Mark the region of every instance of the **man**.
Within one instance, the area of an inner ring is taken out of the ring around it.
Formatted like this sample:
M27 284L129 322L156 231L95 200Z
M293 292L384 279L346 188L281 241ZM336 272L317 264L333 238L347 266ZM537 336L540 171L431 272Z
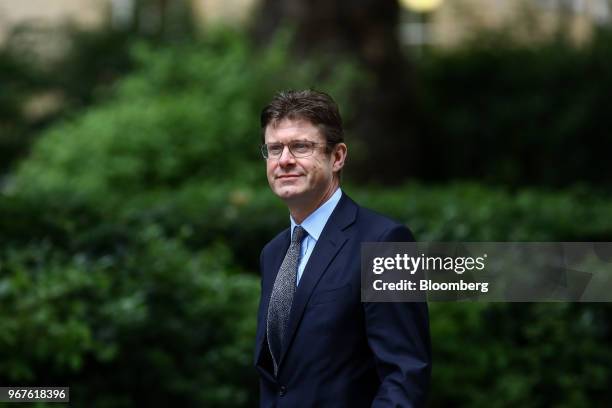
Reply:
M282 232L264 247L260 260L262 283L256 342L255 364L260 376L260 407L418 407L424 405L431 371L428 315L426 303L361 303L360 247L362 242L385 242L414 241L411 232L402 225L357 205L340 188L340 174L347 156L347 147L343 141L342 121L337 106L330 96L324 93L309 90L280 92L260 114L263 139L262 154L266 160L267 178L272 191L289 207L291 228Z

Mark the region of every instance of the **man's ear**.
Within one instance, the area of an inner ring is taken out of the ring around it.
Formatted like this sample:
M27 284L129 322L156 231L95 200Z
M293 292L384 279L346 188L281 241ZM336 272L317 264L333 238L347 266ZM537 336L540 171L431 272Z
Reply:
M340 144L335 145L332 152L332 158L333 162L332 169L335 173L339 171L343 168L347 155L348 151L347 145L343 143L338 143Z

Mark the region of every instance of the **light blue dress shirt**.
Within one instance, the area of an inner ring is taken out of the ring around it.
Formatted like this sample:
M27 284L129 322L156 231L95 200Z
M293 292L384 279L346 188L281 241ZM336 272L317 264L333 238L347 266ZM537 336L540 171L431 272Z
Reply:
M300 280L304 270L323 229L336 206L340 200L342 192L339 187L331 197L311 214L300 224L305 230L307 234L302 240L301 251L299 260L296 285L299 285ZM294 230L297 225L294 220L290 215L291 229L292 235Z

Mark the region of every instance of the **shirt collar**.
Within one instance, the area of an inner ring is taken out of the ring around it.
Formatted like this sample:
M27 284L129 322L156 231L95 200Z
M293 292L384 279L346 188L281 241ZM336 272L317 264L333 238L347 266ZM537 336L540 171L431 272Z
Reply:
M324 203L312 213L300 224L310 236L317 240L318 240L321 233L330 216L340 200L342 195L341 188L337 188L334 194ZM294 227L298 225L290 215L291 229L291 233L293 235Z

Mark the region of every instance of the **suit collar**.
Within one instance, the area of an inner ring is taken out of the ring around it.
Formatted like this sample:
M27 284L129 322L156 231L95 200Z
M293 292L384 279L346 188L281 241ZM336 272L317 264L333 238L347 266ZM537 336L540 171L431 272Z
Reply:
M338 229L343 230L355 222L357 215L358 209L358 205L347 195L342 191L342 196L339 202L331 216L329 222L334 224Z

